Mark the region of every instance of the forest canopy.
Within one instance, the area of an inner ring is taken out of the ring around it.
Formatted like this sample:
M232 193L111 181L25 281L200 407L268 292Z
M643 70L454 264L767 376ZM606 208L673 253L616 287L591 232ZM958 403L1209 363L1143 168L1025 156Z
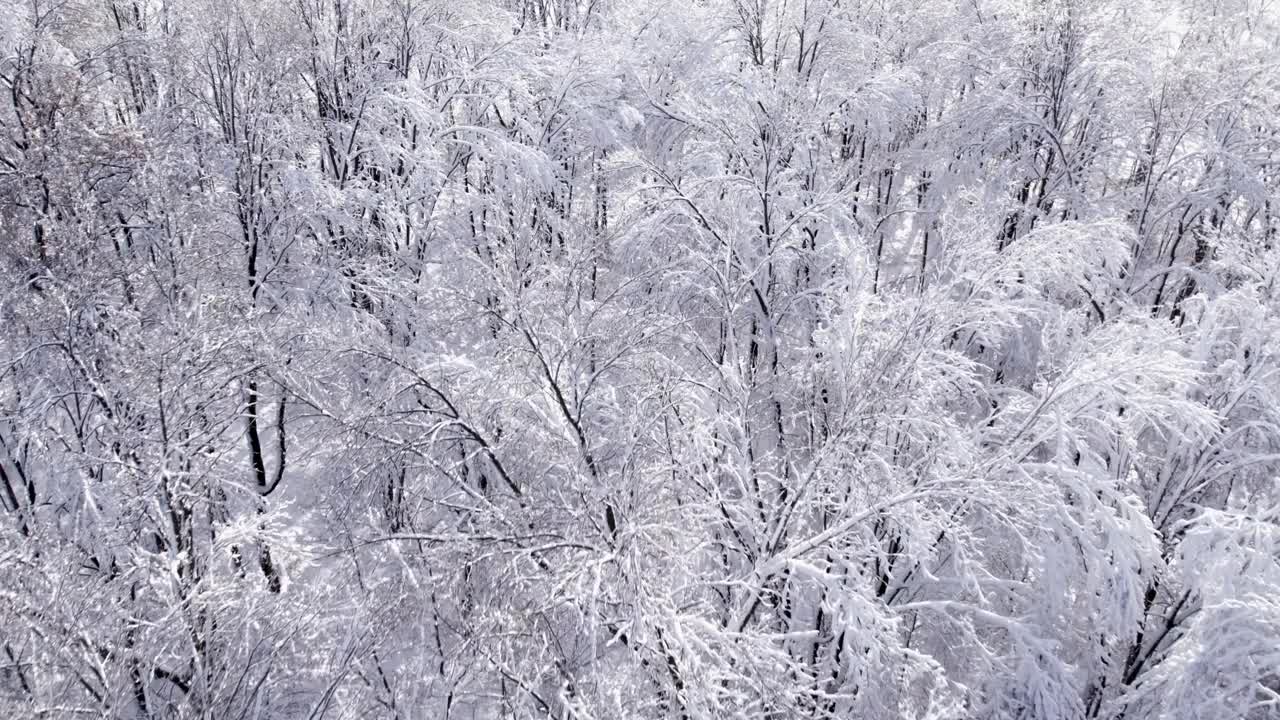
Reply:
M0 8L0 717L124 720L613 719L1211 720L1280 718L1280 1L1272 0L6 0Z

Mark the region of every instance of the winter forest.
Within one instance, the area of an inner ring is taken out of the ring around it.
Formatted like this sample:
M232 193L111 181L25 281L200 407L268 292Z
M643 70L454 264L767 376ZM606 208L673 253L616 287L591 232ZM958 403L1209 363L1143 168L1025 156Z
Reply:
M126 720L789 720L1261 720L1280 717L1280 10L1278 0L0 0L0 718Z

